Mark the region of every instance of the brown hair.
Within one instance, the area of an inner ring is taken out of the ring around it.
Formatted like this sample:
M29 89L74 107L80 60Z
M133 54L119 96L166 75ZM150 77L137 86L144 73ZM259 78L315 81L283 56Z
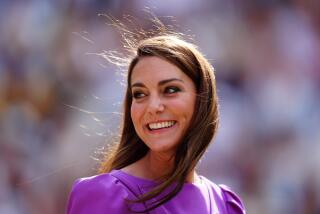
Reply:
M176 34L167 34L144 39L139 42L136 48L136 54L131 61L129 65L127 79L127 88L124 103L124 114L120 142L112 153L108 154L108 158L101 163L100 173L104 173L109 172L114 169L120 169L129 165L137 161L146 155L149 149L139 137L135 131L130 112L132 101L132 95L130 87L132 70L141 58L148 56L156 56L166 60L178 67L188 76L193 80L197 90L197 96L195 106L195 111L191 120L190 125L176 151L174 165L174 169L166 179L153 189L140 197L136 202L145 202L157 196L170 186L175 184L173 189L164 197L153 203L146 210L137 212L147 212L163 204L173 198L182 188L187 176L195 167L209 145L217 130L218 124L218 104L215 79L213 68L203 55L197 50L196 46L184 40Z

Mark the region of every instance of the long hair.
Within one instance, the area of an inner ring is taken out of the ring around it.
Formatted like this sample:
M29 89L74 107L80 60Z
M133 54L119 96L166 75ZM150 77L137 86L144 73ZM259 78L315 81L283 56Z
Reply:
M196 46L183 40L180 36L172 34L165 34L167 35L153 36L143 40L138 43L135 54L128 67L127 84L127 88L124 103L124 113L120 141L116 148L101 164L100 173L107 173L114 169L120 169L129 165L137 161L146 155L149 149L139 137L135 130L130 112L132 101L132 95L130 87L132 70L142 57L153 56L157 56L173 64L182 70L194 83L196 87L196 96L195 111L192 116L190 124L176 151L173 170L167 178L154 188L133 202L146 202L160 194L169 187L173 187L168 194L155 202L145 210L136 212L147 212L165 203L174 197L181 190L186 179L189 173L193 170L212 140L217 130L219 118L218 109L218 100L216 92L216 84L213 68L204 56L198 51Z

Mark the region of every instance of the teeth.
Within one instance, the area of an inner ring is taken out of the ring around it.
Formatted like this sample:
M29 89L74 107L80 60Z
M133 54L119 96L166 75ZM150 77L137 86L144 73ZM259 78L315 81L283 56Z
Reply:
M149 126L150 129L155 130L153 129L167 128L173 126L175 123L175 121L166 121L164 122L154 123L150 123Z

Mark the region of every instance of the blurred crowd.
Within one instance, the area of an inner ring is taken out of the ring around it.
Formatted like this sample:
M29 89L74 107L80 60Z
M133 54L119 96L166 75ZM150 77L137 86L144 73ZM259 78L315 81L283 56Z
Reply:
M125 15L130 15L143 28L150 29L149 15L143 11L146 6L167 25L176 25L177 29L192 36L195 42L210 60L216 70L221 118L219 132L197 169L215 182L229 185L241 196L249 213L305 213L320 213L320 12L320 1L288 0L201 0L197 1L187 0L168 1L140 0L121 1L113 0L72 1L28 0L1 0L0 6L0 213L12 214L29 213L35 214L39 213L54 214L64 212L69 191L74 180L79 177L93 175L97 167L99 153L116 135L121 117L121 111L124 88L120 68L96 55L104 50L121 52L122 44L119 34L105 17L97 14L108 14L124 22L129 22Z

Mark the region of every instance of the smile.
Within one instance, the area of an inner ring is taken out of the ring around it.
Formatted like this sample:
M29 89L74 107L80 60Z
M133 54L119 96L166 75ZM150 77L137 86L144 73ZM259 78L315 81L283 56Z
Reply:
M161 121L163 122L149 123L148 126L149 130L156 130L166 128L173 127L171 126L175 125L176 121Z

